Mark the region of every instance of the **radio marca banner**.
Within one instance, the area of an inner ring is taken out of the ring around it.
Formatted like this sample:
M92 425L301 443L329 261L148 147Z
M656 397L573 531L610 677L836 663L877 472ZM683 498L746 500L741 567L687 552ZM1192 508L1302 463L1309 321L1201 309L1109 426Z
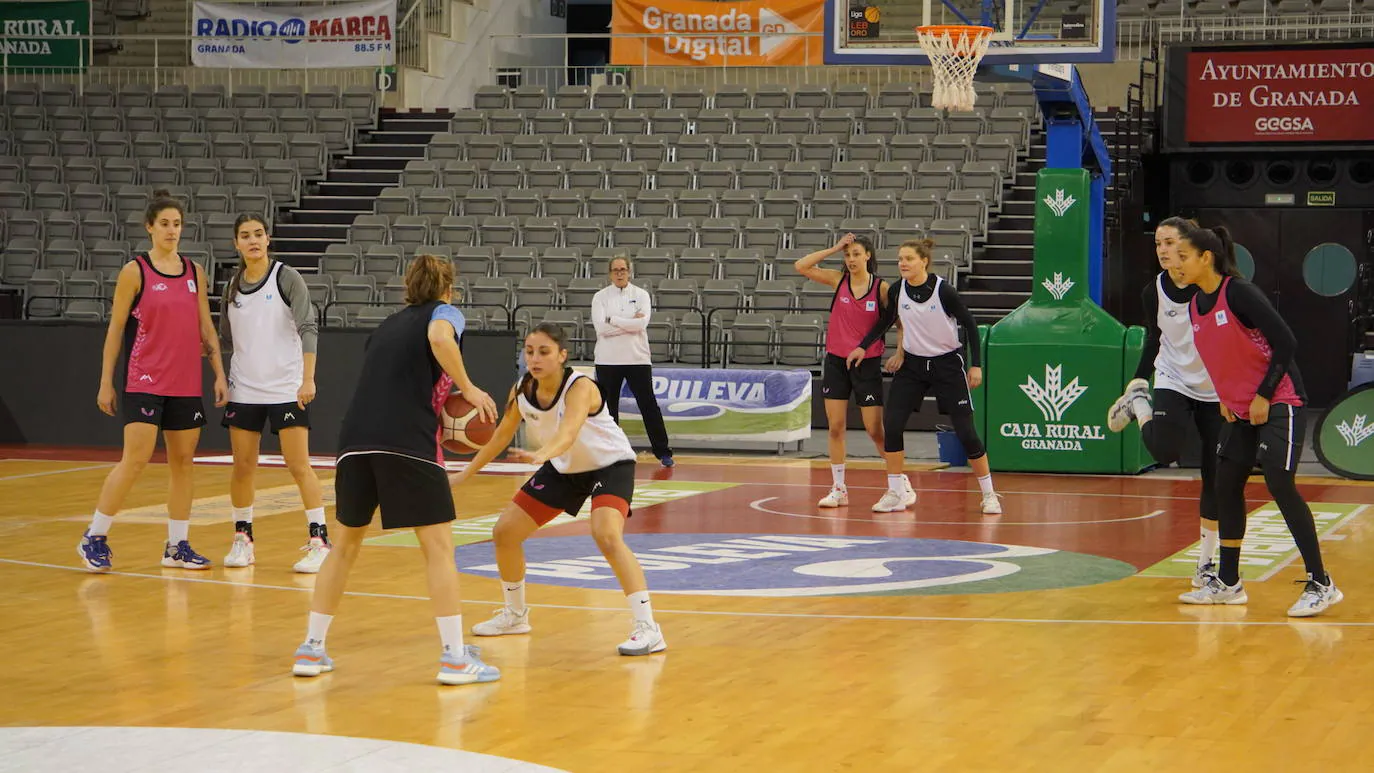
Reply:
M809 371L725 369L655 368L652 384L670 440L782 443L806 439L811 435L812 378ZM627 384L622 390L620 401L620 425L632 437L645 437L642 417L635 399ZM578 368L584 373L594 377L593 368Z
M704 2L692 0L612 0L612 63L616 65L680 65L787 66L823 64L825 0L755 0L748 2ZM653 37L619 37L628 35L647 35Z
M58 1L0 2L0 66L9 71L56 68L81 68L90 64L90 46L81 38L90 34L91 5L85 0L62 0Z
M1266 50L1192 51L1187 54L1186 109L1186 141L1192 143L1229 142L1255 142L1374 141L1374 45L1332 48L1291 47Z
M311 6L262 6L197 1L194 5L192 62L195 66L233 68L339 68L387 66L395 63L394 39L396 0L365 0L358 2Z

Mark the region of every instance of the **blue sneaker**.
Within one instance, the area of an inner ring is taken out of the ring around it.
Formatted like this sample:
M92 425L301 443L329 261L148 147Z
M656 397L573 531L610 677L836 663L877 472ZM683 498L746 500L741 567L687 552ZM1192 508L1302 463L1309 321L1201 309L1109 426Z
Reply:
M670 468L674 467L675 463L673 457L670 455L666 455L658 458L663 468Z
M209 559L195 552L191 547L188 541L183 540L174 545L170 542L166 543L161 563L163 567L199 570L211 568L212 563Z
M323 646L317 646L307 642L301 644L295 652L292 672L295 676L312 677L334 670L332 659L328 657Z
M468 645L463 648L462 658L447 652L441 657L441 666L436 680L446 685L492 682L500 679L500 672L498 668L484 663L480 658L480 650L477 646Z
M86 569L92 572L106 572L112 569L112 552L107 543L107 535L91 535L87 529L78 545L78 553Z

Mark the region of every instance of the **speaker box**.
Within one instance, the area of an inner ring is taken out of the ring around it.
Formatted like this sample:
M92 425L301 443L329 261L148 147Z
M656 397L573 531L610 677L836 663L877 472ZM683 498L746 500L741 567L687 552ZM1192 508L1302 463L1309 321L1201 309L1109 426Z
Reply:
M1188 154L1171 157L1169 164L1169 210L1173 212L1192 207L1229 207L1314 206L1367 209L1374 206L1374 155L1351 157L1317 154L1275 156L1271 154L1247 156ZM1292 205L1275 205L1266 203L1267 194L1292 194ZM1309 197L1312 192L1323 195Z

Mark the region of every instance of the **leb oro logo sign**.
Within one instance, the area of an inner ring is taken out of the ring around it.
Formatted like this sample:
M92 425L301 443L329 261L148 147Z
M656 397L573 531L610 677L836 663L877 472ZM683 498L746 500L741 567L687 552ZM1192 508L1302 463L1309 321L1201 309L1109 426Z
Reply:
M1077 376L1065 382L1063 365L1045 363L1043 381L1037 381L1034 374L1028 374L1025 382L1018 387L1038 410L1043 422L1005 422L998 428L1001 436L1007 438L1021 438L1021 448L1028 450L1059 451L1083 451L1083 441L1107 440L1101 425L1088 425L1064 422L1065 413L1090 389L1081 383Z
M1321 463L1335 474L1354 479L1374 480L1374 382L1356 388L1343 396L1324 415L1315 432L1315 450Z

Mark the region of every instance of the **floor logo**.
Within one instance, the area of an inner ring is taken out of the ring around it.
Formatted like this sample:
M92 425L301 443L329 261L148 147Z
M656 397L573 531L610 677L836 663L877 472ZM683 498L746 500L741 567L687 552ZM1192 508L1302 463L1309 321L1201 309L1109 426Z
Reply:
M945 540L767 534L631 534L626 539L644 567L651 592L702 595L777 597L896 594L941 594L1015 591L1094 584L1133 575L1133 566L1115 560L1042 548ZM534 538L526 542L527 578L532 582L586 588L618 589L617 579L589 536ZM491 544L483 543L457 548L458 567L466 573L491 577L498 576Z

